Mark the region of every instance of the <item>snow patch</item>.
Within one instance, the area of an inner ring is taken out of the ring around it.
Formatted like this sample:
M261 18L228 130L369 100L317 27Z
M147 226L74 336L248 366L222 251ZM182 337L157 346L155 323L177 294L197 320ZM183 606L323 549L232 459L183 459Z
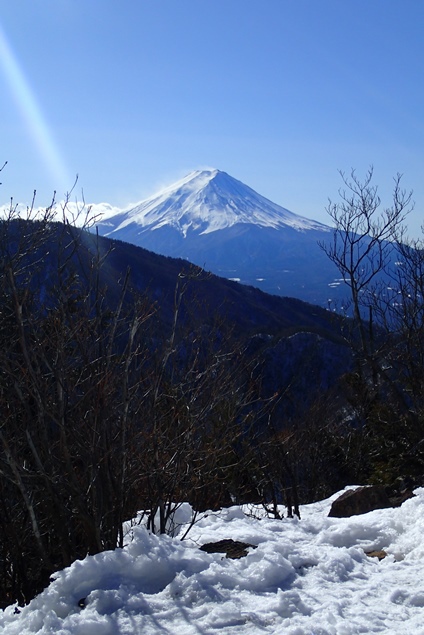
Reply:
M423 635L424 583L424 548L421 543L424 527L424 489L420 489L399 508L378 510L350 518L329 518L328 513L332 502L340 493L322 501L301 507L301 519L266 519L260 509L246 506L205 513L182 542L179 538L185 531L184 521L191 517L191 509L186 503L180 511L181 533L173 538L153 535L142 527L133 527L131 542L124 548L87 557L55 575L55 579L45 591L23 608L12 606L0 612L0 631L8 635L135 635L141 633L191 635L220 631L230 635L258 635L262 633L286 633L290 635L352 635L356 633L384 633L390 635ZM228 559L221 553L209 554L198 549L203 544L230 538L258 545L239 560ZM382 561L368 557L365 551L383 548L389 555Z

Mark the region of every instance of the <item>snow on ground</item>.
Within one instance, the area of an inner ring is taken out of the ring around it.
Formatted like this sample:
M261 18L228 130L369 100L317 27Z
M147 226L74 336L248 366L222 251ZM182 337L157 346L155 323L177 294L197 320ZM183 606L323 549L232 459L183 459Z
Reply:
M327 500L300 508L302 519L253 519L237 507L210 513L194 526L185 540L149 534L142 526L133 528L133 540L123 549L91 556L58 573L48 588L24 608L10 607L0 614L0 632L9 635L49 634L62 635L150 635L154 634L207 635L219 632L224 634L347 635L362 633L379 633L424 635L424 488L415 491L416 497L405 502L401 508L380 510L346 519L329 518L327 514L336 495ZM257 545L247 556L236 560L227 559L221 554L208 554L198 549L201 544L230 538ZM364 552L384 549L389 555L381 561L367 556Z

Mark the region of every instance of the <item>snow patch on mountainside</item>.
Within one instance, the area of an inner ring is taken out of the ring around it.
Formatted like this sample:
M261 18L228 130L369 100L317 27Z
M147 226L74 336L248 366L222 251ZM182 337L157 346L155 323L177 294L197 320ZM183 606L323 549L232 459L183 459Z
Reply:
M129 225L134 224L138 225L138 233L167 226L173 227L185 237L189 231L199 234L206 234L227 228L237 224L251 224L263 227L274 228L290 227L299 231L313 230L330 231L329 227L318 222L299 216L261 196L249 187L225 173L216 169L194 171L181 180L140 203L132 209L108 218L104 225L108 226L105 233L111 237Z

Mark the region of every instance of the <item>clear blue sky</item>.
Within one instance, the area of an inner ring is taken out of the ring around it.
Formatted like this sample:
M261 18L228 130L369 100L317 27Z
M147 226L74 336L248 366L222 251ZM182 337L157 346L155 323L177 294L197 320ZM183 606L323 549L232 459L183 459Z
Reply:
M337 171L355 167L360 175L373 163L383 198L390 192L393 176L401 171L405 187L413 189L416 208L409 225L416 233L424 219L424 0L0 0L0 160L10 162L1 176L1 201L28 200L36 188L40 205L46 203L55 188L61 197L79 173L78 195L83 188L85 200L123 206L139 200L199 167L216 167L247 183L261 194L299 214L327 222L325 208L328 197L335 199L341 182Z

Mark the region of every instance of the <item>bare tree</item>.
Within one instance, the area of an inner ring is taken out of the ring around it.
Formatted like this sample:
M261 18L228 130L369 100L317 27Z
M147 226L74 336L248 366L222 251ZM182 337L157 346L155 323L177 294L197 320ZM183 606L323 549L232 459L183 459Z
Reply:
M134 416L140 396L138 368L146 353L141 328L154 313L149 301L139 296L130 297L129 274L123 277L118 297L112 301L102 280L101 270L106 256L96 249L96 238L65 224L55 224L52 206L33 221L33 205L25 218L20 218L12 205L10 213L0 224L0 331L1 343L0 412L0 477L2 481L2 505L8 521L3 527L10 552L5 559L4 585L16 599L25 600L45 583L52 572L87 554L114 547L123 542L122 522L136 511L136 466L138 430ZM26 558L19 558L13 533L20 534L20 548ZM22 570L17 578L15 561L21 562Z
M378 194L378 187L372 184L374 169L370 168L361 182L353 169L349 177L340 172L345 188L339 191L341 202L335 203L329 202L327 211L334 225L332 244L321 243L321 247L336 266L349 289L349 299L351 303L353 316L359 333L361 349L366 358L370 352L369 328L372 322L370 309L373 305L373 293L380 274L386 271L398 236L407 215L411 210L412 192L407 192L401 188L401 174L394 178L392 205L381 209L381 200Z
M424 265L422 241L412 241L407 238L403 223L412 206L412 194L402 189L400 175L395 176L392 204L380 211L381 202L376 187L372 185L372 168L362 183L352 171L350 180L342 176L347 189L341 192L342 203L328 205L328 211L335 225L333 244L321 246L339 269L349 289L354 329L350 333L350 343L357 359L356 372L350 376L348 398L368 432L368 453L374 477L383 480L392 478L400 473L421 473L424 465L424 451L422 439L423 406L422 391L424 385L422 367L424 359L423 304L423 281Z
M247 470L246 457L239 454L243 441L250 433L261 403L251 371L251 364L246 357L244 345L235 338L231 329L221 320L212 325L201 324L197 318L199 300L193 288L201 284L204 273L197 269L180 274L175 290L173 322L170 335L156 351L156 359L146 403L150 420L146 427L147 441L142 461L143 490L146 494L145 508L148 512L148 527L161 534L171 530L176 509L185 501L191 502L195 512L229 503L237 498L241 485L233 476L242 463Z

